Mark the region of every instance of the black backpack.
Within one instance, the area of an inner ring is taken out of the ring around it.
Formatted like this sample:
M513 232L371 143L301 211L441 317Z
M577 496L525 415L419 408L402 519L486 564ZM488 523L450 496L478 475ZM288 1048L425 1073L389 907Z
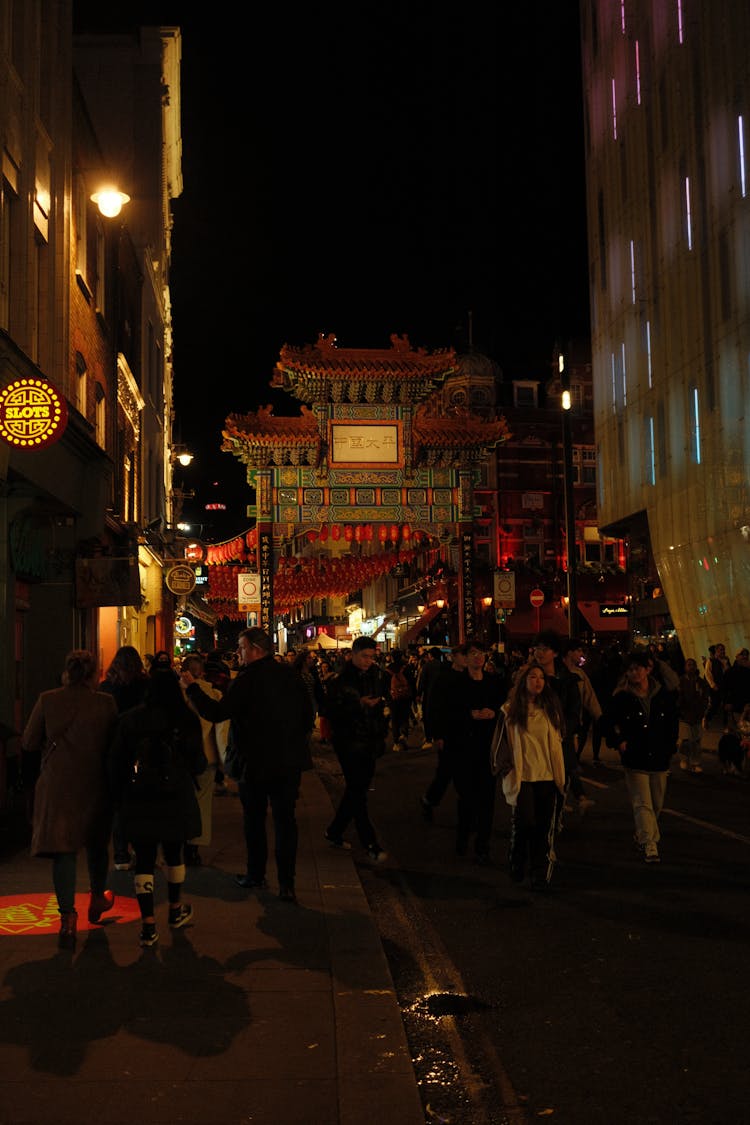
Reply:
M172 730L147 733L142 735L138 740L135 758L133 762L129 785L131 795L139 800L161 800L175 795L179 790L179 774L184 765L178 758L179 751L178 744L183 736L178 727Z

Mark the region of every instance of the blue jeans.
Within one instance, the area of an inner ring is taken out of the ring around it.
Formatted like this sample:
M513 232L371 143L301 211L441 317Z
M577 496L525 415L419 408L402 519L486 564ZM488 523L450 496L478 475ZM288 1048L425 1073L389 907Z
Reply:
M247 873L254 881L265 878L268 855L268 845L266 831L266 815L270 803L275 835L275 856L279 885L294 888L298 839L298 829L296 819L296 804L299 792L300 776L299 772L292 779L264 784L257 782L240 781L238 785L239 795L243 810L243 823L247 852Z

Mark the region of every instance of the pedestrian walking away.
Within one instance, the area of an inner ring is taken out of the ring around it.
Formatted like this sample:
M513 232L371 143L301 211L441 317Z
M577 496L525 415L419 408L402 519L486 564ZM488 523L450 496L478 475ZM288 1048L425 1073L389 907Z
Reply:
M33 796L31 855L52 858L52 878L60 915L59 946L68 949L75 947L77 928L75 897L78 851L85 847L90 883L88 922L98 923L102 915L112 910L115 900L113 892L106 889L113 811L107 781L105 757L117 722L117 707L111 695L97 691L97 665L95 657L87 650L72 650L65 659L61 687L42 693L34 705L22 736L23 753L41 759Z
M498 764L504 797L511 808L511 826L509 850L509 872L513 882L522 883L528 872L532 889L541 893L549 890L555 861L555 837L559 807L564 799L566 774L562 737L563 715L558 696L551 688L546 672L540 663L533 661L520 669L502 710L507 730L507 755Z
M429 784L420 798L420 807L423 818L427 821L433 821L434 811L439 805L453 781L457 757L460 753L462 725L458 709L455 704L455 695L464 682L456 677L465 671L467 664L466 644L452 647L450 661L443 668L437 682L435 698L434 728L437 733L433 740L433 747L437 752L437 761L434 774Z
M369 637L361 636L353 641L350 660L331 682L328 691L328 715L331 725L334 751L340 763L345 783L344 793L325 836L333 847L349 847L343 835L353 820L361 844L373 861L381 862L388 857L379 841L368 811L368 791L374 776L377 758L383 756L388 725L386 706L389 699L387 677L376 663L377 643Z
M180 928L192 920L192 907L181 902L186 872L183 855L184 842L201 834L201 818L196 789L197 778L207 769L200 719L185 701L176 672L154 663L149 674L149 682L144 702L120 715L108 760L108 772L113 797L120 812L123 828L134 849L134 888L141 916L140 944L146 948L155 945L159 938L155 915L155 869L159 845L164 858L167 882L168 922L171 929Z
M697 661L688 657L685 661L684 671L679 680L677 699L679 726L679 743L681 754L680 767L684 770L694 773L702 772L701 760L702 756L701 741L707 713L710 707L711 699L710 690L705 680L699 673Z
M206 758L206 768L196 779L197 796L201 817L201 831L198 837L186 841L183 851L185 866L200 866L202 862L200 847L210 845L212 837L213 803L216 787L216 773L220 763L215 724L199 716L202 730L204 754ZM205 676L205 660L199 653L191 653L182 661L182 670L190 671L199 687L212 699L222 699L222 692L211 684Z
M606 744L620 753L633 812L635 828L635 840L647 863L660 863L660 814L664 803L671 760L677 749L678 721L676 693L668 690L648 674L649 657L644 652L634 651L624 660L624 682L614 693L602 716Z
M290 903L296 903L295 879L298 838L296 809L302 770L311 768L310 736L314 720L314 709L310 694L301 675L289 663L275 660L271 638L266 631L256 626L241 631L238 640L240 667L221 700L210 699L188 670L182 673L182 681L191 703L202 717L216 723L229 720L229 743L225 768L233 768L243 812L243 825L247 854L246 872L236 875L235 880L243 889L262 890L266 888L266 872L268 861L267 817L269 804L273 821L279 898Z
M109 666L105 677L99 685L99 690L111 694L115 701L118 713L122 713L132 707L143 702L148 684L148 676L142 659L137 649L131 645L124 645L118 649ZM131 870L133 861L129 842L124 835L118 812L116 811L113 826L112 838L113 850L113 862L116 870Z

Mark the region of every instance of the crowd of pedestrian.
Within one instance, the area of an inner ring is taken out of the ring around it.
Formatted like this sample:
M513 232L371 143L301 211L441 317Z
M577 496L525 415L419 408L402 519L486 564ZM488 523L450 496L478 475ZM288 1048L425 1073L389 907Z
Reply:
M358 637L346 650L274 653L271 637L258 627L241 630L235 653L189 653L178 666L164 649L143 660L132 645L120 648L100 681L93 654L75 649L66 659L59 687L40 694L22 736L23 757L34 763L31 854L50 858L59 912L61 947L76 941L76 853L85 848L90 886L88 918L93 925L114 908L114 893L106 887L109 866L131 870L142 922L141 945L158 942L154 897L158 850L163 855L170 928L192 922L192 907L181 900L186 868L202 863L200 848L211 843L212 800L233 789L240 799L247 868L234 877L241 889L267 890L269 809L279 898L294 904L297 843L296 809L302 772L313 767L312 736L316 728L320 750L331 749L339 764L345 787L324 836L333 848L351 849L350 827L371 862L387 860L368 801L378 761L387 751L435 751L435 772L416 802L426 823L451 792L456 802L455 855L490 865L498 778L512 817L506 866L510 877L539 891L549 890L565 813L585 813L594 803L583 789L580 759L590 744L592 766L600 765L602 744L619 754L632 809L635 842L647 863L659 863L660 821L672 760L678 753L681 769L701 774L703 732L720 727L719 756L726 774L744 775L750 751L750 650L742 648L732 663L719 643L701 661L653 644L624 654L617 644L594 646L544 630L526 650L501 651L474 638L447 650L429 645L419 651L382 653L373 637Z

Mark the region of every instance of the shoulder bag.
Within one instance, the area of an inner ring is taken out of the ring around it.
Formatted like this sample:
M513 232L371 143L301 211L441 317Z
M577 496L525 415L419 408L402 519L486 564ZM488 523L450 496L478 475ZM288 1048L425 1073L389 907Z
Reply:
M507 715L501 710L498 717L490 746L490 767L493 775L505 777L513 768L514 764L513 753L507 726Z

